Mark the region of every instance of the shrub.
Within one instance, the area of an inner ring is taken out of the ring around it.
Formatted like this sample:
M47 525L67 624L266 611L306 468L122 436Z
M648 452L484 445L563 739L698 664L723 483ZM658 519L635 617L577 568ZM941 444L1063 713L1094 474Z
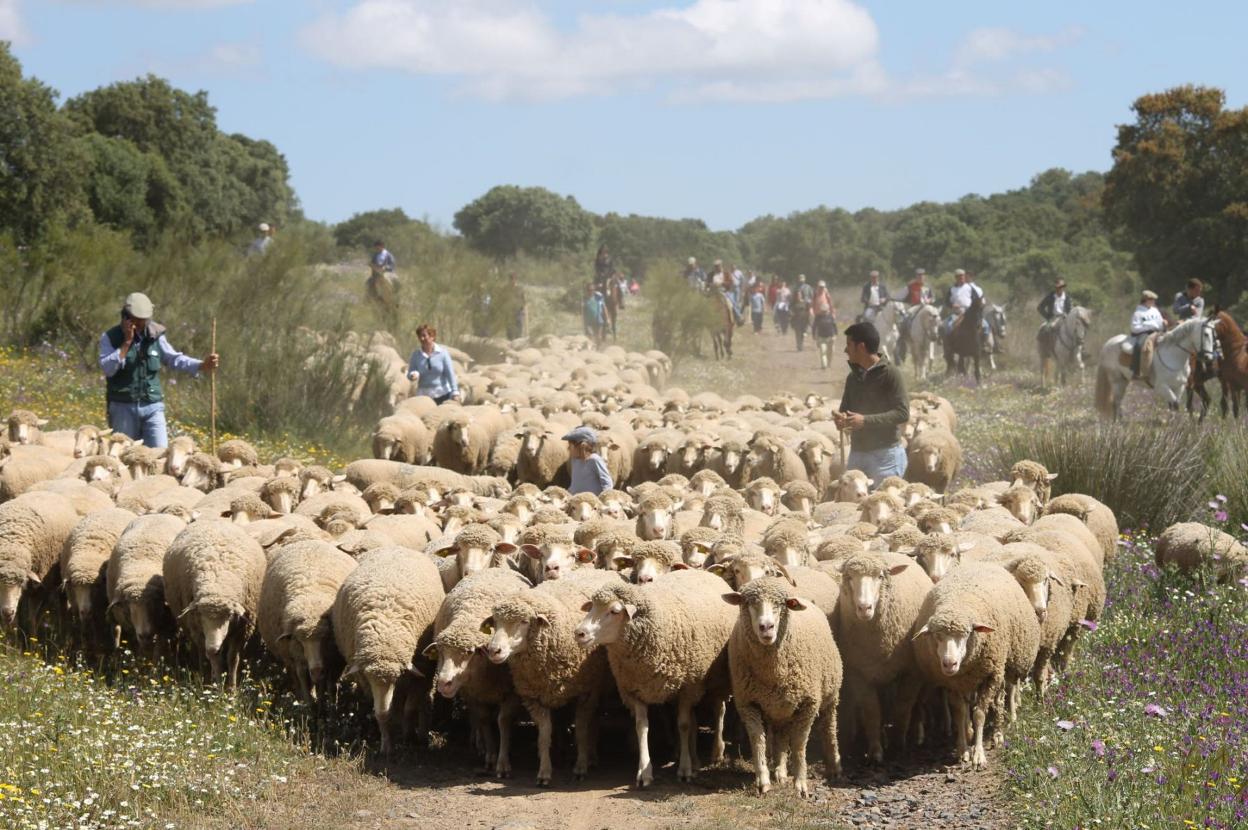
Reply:
M701 355L701 341L719 325L721 312L707 295L691 289L677 267L652 268L646 291L653 306L652 331L655 348L664 351L674 360L687 355Z

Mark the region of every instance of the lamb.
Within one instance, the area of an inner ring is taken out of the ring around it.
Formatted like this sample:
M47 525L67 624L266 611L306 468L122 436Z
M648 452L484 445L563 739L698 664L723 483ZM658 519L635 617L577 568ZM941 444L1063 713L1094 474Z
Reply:
M734 702L752 744L756 786L761 796L772 786L768 767L767 726L781 743L776 749L777 781L784 783L789 753L794 756L794 784L799 797L808 797L806 747L812 727L818 724L828 778L839 777L841 770L837 739L837 708L842 678L842 660L825 614L809 612L807 603L795 596L785 580L763 577L722 598L740 609L728 646Z
M0 501L9 501L26 492L39 483L53 478L61 474L71 462L71 459L51 448L38 446L10 445L8 456L0 460Z
M163 560L167 549L186 526L184 519L169 514L152 514L136 517L123 531L110 555L106 572L106 582L109 612L132 628L140 650L154 655L161 635L172 641L175 634L175 623L164 600ZM121 648L121 624L114 627L113 646Z
M521 534L519 546L500 542L495 545L494 551L506 555L520 553L524 555L522 570L534 584L562 578L571 572L595 561L594 552L574 544L572 525L538 524L525 529Z
M1103 552L1103 561L1111 560L1116 555L1119 536L1119 526L1114 512L1104 504L1090 496L1072 493L1059 496L1050 500L1044 507L1044 514L1064 513L1072 515L1084 522L1100 544Z
M904 748L912 711L920 690L910 634L923 602L932 585L931 580L905 556L897 554L860 553L836 563L842 574L836 629L844 663L847 694L859 707L870 760L876 763L884 761L880 707L880 692L890 687L895 690L893 721L896 725L897 749Z
M208 659L213 678L221 676L224 668L229 688L236 687L242 649L253 633L266 559L261 545L237 524L216 520L192 523L174 539L165 556L163 568L166 601L179 625Z
M813 508L819 497L819 493L814 485L806 481L791 481L784 485L782 502L783 506L795 513L808 517L812 515Z
M638 505L635 531L637 536L643 540L652 540L671 539L674 534L674 518L678 505L665 491L655 490L641 499Z
M915 621L915 659L921 673L931 683L950 692L958 757L978 771L988 766L983 741L983 731L989 708L995 705L1002 727L1008 698L1012 708L1013 696L1007 689L1030 675L1038 653L1040 629L1032 606L1014 577L999 565L988 563L970 563L954 570L930 590ZM968 752L967 733L968 706L973 710L974 747Z
M1015 463L1011 469L1010 474L1011 486L1027 486L1034 490L1042 505L1047 504L1051 494L1051 482L1057 477L1057 473L1049 473L1042 463L1030 460L1022 460Z
M15 626L19 606L24 594L29 594L25 605L27 613L24 627L33 635L43 593L54 584L62 550L80 518L72 503L60 494L44 492L27 493L0 505L0 623L7 628Z
M807 530L805 523L796 519L786 518L776 522L765 531L761 540L764 552L783 565L806 565L810 559Z
M223 486L223 466L218 458L201 452L193 453L187 460L181 479L182 486L194 488L206 493Z
M531 482L542 489L555 483L564 486L569 485L569 453L567 444L544 423L525 423L514 433L521 443L521 450L516 466L517 482Z
M500 778L510 777L512 770L510 759L511 724L520 706L507 668L490 663L484 653L490 636L483 630L484 621L491 615L496 604L531 587L527 579L510 569L493 568L476 572L466 577L445 597L435 618L432 643L424 650L424 657L437 661L433 687L447 700L459 695L468 706L475 731L484 738L486 768ZM484 721L494 706L497 710L497 733Z
M70 612L79 622L84 639L94 630L100 630L98 625L92 626L93 618L102 614L106 606L105 573L112 550L126 527L135 517L135 513L119 508L109 508L91 514L78 522L69 535L60 553L60 570L63 588L66 592Z
M1040 514L1042 506L1036 493L1032 488L1022 485L1014 485L997 497L997 502L1024 525L1031 525Z
M942 429L930 429L916 435L909 443L907 450L908 462L905 477L907 481L926 484L939 493L944 493L957 475L962 465L962 447L952 432Z
M165 460L165 473L176 478L181 478L186 468L187 461L197 451L194 439L189 436L183 435L169 439Z
M752 442L752 450L747 460L747 478L767 477L777 481L808 481L808 472L800 456L776 437L766 436L761 439L757 438Z
M423 658L418 663L415 658L431 641L433 623L445 595L441 577L433 560L400 547L382 547L361 555L358 566L344 579L333 604L331 615L335 643L347 664L342 677L353 677L360 687L371 692L374 716L381 732L381 752L389 756L393 746L390 718L396 692L406 691L406 683L401 684L407 675L427 676L431 673Z
M836 502L846 502L859 503L870 493L870 487L875 483L860 470L849 470L844 473L832 484L831 499Z
M437 429L433 438L433 457L438 467L467 475L483 473L488 462L490 448L493 441L493 434L487 426L468 414L456 413L447 418Z
M550 750L553 734L551 710L576 702L576 722L577 760L573 771L578 780L587 774L591 753L591 721L610 676L604 650L585 651L576 644L573 634L584 604L601 588L619 581L619 574L595 569L585 569L568 574L566 578L547 582L497 603L485 624L493 630L485 653L494 665L510 664L514 687L538 728L539 768L537 776L538 786L550 786L553 777Z
M777 515L782 489L775 481L768 477L760 477L752 480L745 489L744 496L749 507L757 511L770 516Z
M44 436L40 429L50 423L45 419L41 419L34 413L28 410L16 409L9 414L7 421L8 438L12 444L21 445L44 445Z
M669 573L645 587L614 583L598 590L582 608L586 615L573 632L577 643L588 652L605 645L608 662L624 705L632 712L639 751L635 785L641 789L654 783L648 738L648 706L676 701L680 745L678 780L691 781L695 773L697 728L693 709L705 696L710 698L717 717L711 764L719 763L724 756L723 723L730 682L726 647L738 615L719 599L723 591L722 579L701 571Z
M1189 571L1206 564L1211 564L1219 582L1226 583L1238 578L1248 569L1248 550L1229 534L1215 528L1196 522L1188 522L1171 525L1158 538L1155 548L1155 560L1159 569L1172 564L1182 571Z
M302 541L283 545L269 562L263 580L259 599L258 628L265 647L287 667L304 702L315 701L320 693L336 684L341 658L334 644L330 621L330 615L339 587L357 565L355 559L326 542Z
M428 464L431 456L433 438L428 428L420 418L414 415L403 412L380 418L371 438L373 457L378 459L393 460L414 464Z
M640 541L633 544L626 560L617 562L624 567L632 566L631 581L636 584L647 585L670 572L686 569L679 544L671 541Z

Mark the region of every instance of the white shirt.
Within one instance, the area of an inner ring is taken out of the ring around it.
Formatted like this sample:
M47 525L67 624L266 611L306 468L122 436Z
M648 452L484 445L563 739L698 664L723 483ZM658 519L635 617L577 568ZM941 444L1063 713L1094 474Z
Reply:
M869 301L869 305L876 306L880 304L880 293L878 284L870 286Z
M954 307L964 310L969 308L974 294L978 294L982 298L982 291L975 284L968 281L962 285L955 285L951 287L949 295L951 303Z
M1131 318L1130 331L1132 335L1136 335L1148 332L1165 330L1165 323L1160 311L1156 306L1151 307L1141 304L1135 310Z

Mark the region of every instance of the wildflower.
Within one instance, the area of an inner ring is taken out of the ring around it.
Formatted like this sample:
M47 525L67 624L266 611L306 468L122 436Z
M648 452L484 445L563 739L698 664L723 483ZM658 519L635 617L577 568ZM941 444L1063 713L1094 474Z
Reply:
M1082 619L1080 622L1081 626L1090 631L1096 631L1098 627L1098 623L1094 621L1086 619Z
M1052 779L1057 779L1059 774L1057 767L1051 765L1047 768L1047 772Z
M1091 743L1092 748L1095 755L1098 759L1104 757L1106 752L1105 744L1101 739L1094 739Z
M1145 705L1144 712L1146 715L1160 718L1164 718L1168 715L1168 711L1163 707L1152 703Z
M1075 725L1074 722L1067 720L1060 720L1056 722L1056 726L1060 729L1064 731L1068 731L1074 728Z
M1214 513L1214 519L1219 522L1226 522L1228 519L1228 515L1227 511L1223 510L1219 510Z

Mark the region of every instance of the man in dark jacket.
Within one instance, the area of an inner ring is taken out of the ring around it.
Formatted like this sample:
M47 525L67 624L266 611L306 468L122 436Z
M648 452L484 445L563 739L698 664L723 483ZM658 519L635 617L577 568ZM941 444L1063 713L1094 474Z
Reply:
M847 328L845 352L849 360L851 372L846 381L839 411L832 413L838 429L851 433L851 447L847 468L862 470L875 485L892 475L903 476L907 466L906 452L901 443L903 429L910 416L908 398L901 372L879 354L880 336L874 325L868 322L859 322Z
M879 271L874 270L869 273L869 279L863 286L860 299L864 309L861 320L873 321L876 314L890 299L887 287L881 281Z
M1038 304L1038 312L1045 321L1038 330L1037 338L1042 356L1052 356L1057 327L1063 317L1073 309L1073 302L1066 290L1066 282L1059 278L1056 282L1052 291Z

